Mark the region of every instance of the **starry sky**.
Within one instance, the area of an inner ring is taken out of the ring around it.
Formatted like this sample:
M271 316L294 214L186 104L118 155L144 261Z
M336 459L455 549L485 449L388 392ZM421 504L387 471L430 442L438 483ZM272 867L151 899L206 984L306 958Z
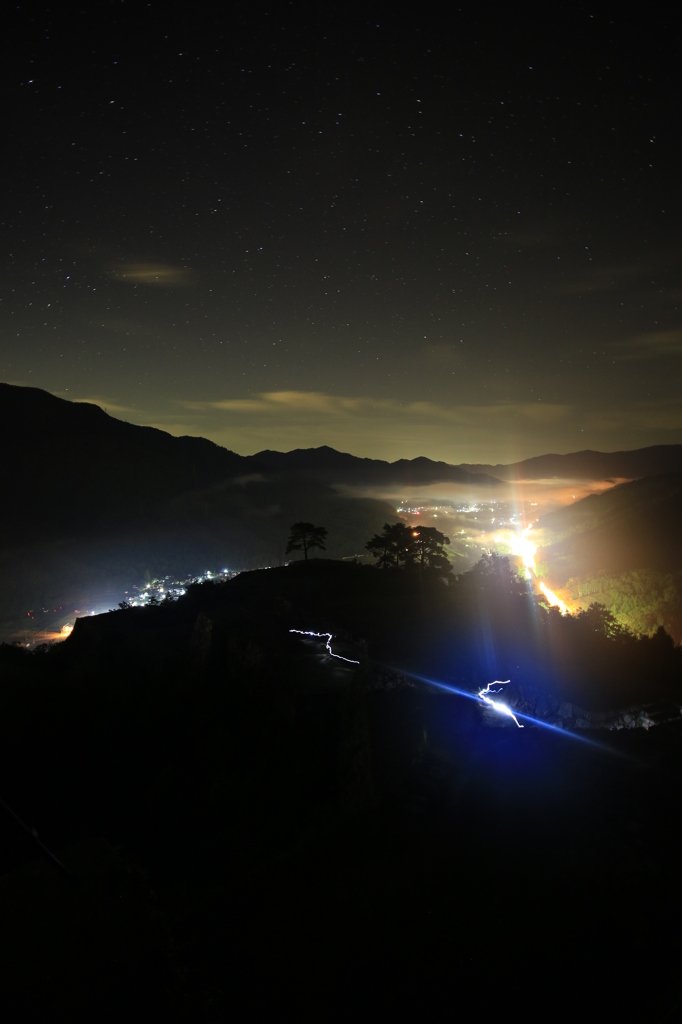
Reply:
M241 453L327 444L359 455L393 459L422 455L454 462L508 462L549 451L611 450L682 441L682 234L680 230L680 31L675 18L579 3L507 10L470 3L437 18L430 4L401 16L392 4L312 12L304 4L231 4L220 15L205 5L117 2L63 10L57 5L18 2L5 18L2 189L0 193L0 379L99 404L121 419L207 437Z

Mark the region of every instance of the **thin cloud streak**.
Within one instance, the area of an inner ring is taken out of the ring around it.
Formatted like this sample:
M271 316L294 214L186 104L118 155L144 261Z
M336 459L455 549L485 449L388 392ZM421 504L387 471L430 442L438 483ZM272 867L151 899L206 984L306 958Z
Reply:
M555 450L575 418L571 406L534 403L446 406L427 401L402 403L384 398L338 396L320 392L280 391L260 393L250 398L179 402L185 415L194 413L196 427L190 432L204 435L232 450L251 454L266 448L286 450L326 445L361 456L393 460L424 455L450 462L473 461L513 461L538 452L537 439L541 435Z
M190 282L190 272L187 268L163 264L149 263L126 263L110 269L109 276L117 281L134 285L143 284L166 287L186 287Z
M521 403L445 406L429 401L405 403L379 398L338 396L320 392L279 391L260 393L250 398L203 401L177 400L159 407L128 406L102 396L82 396L76 400L92 402L114 415L123 415L130 421L160 429L175 435L201 436L243 455L266 449L289 450L327 445L358 456L392 460L423 456L456 464L470 462L507 464L552 451L558 453L591 449L610 451L676 442L682 427L682 399L672 399L667 403L646 399L616 407L585 408L559 404Z
M366 398L353 398L318 392L283 391L279 392L264 392L253 398L245 399L230 399L208 402L181 402L184 408L201 413L218 412L296 417L321 416L328 418L355 418L382 419L399 417L413 420L446 422L456 424L469 424L473 422L516 418L536 423L560 421L571 415L572 407L568 405L541 403L512 403L489 405L459 405L449 407L426 401L403 403L388 399Z
M682 329L678 328L670 330L655 332L651 332L627 339L618 345L618 357L622 360L651 360L682 356Z

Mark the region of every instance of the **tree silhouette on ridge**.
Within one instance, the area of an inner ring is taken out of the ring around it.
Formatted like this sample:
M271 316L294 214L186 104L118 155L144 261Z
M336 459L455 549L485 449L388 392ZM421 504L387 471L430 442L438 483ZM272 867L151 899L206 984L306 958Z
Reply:
M306 522L298 522L291 525L290 534L285 553L288 554L294 551L302 550L304 554L304 559L307 563L309 549L316 548L326 550L324 542L328 533L326 528Z

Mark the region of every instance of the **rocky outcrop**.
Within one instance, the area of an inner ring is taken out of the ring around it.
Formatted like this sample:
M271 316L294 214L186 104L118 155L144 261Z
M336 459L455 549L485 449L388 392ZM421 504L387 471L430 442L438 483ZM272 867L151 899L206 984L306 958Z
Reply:
M676 703L652 703L599 711L586 709L549 694L521 685L505 693L504 700L517 715L527 716L556 727L569 730L604 729L614 730L643 728L647 730L653 726L682 717L682 708Z

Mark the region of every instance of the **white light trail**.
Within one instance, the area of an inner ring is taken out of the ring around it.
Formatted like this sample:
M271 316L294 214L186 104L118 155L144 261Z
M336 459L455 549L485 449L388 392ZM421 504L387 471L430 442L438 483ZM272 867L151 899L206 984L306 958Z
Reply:
M491 693L499 693L503 691L499 690L492 690L491 687L496 686L503 686L508 684L510 680L505 681L495 681L489 684L478 693L478 697L486 704L495 710L512 718L519 728L525 728L519 722L515 715L507 705L493 699L488 695Z
M330 656L348 663L355 664L359 664L359 661L354 659L346 658L333 652L331 648L332 633L319 633L312 631L305 631L294 629L290 629L288 632L315 638L326 638L326 649Z

